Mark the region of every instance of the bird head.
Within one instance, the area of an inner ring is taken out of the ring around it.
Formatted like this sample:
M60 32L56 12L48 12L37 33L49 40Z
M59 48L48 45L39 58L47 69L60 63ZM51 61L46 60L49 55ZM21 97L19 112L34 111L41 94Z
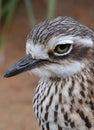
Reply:
M93 61L92 56L93 58L94 52L93 50L94 46L94 32L90 29L71 18L66 16L64 17L59 17L52 20L46 20L40 23L34 27L27 37L26 48L26 56L20 60L15 64L11 67L9 69L4 75L4 77L10 77L18 74L22 72L28 71L31 73L37 74L41 77L66 77L71 76L75 74L81 73L84 69L88 69L91 65Z

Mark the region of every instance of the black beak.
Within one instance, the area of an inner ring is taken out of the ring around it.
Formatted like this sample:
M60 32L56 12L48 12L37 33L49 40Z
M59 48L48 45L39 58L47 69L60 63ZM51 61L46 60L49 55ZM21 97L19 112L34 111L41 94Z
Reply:
M35 68L41 64L42 62L41 61L43 60L37 59L33 59L31 55L29 54L27 55L23 58L20 60L15 64L11 67L9 69L4 75L4 77L11 77L21 73L29 70Z

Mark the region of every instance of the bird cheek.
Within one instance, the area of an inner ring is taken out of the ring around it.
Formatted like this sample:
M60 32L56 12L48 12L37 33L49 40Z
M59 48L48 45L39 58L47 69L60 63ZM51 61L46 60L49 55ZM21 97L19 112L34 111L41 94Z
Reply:
M37 75L42 78L49 77L51 76L51 74L48 70L44 70L46 69L42 67L43 68L39 67L41 68L36 68L29 71L30 75L31 74Z

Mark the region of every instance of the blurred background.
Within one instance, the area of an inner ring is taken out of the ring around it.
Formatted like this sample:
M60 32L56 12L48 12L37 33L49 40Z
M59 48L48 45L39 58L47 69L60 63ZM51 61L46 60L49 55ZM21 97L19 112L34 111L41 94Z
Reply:
M24 73L15 77L7 79L4 79L2 75L9 67L25 55L25 49L26 37L28 33L32 28L34 25L46 19L53 18L60 16L70 16L93 29L94 27L94 0L0 0L0 76L0 126L0 130L32 130L36 129L39 130L38 124L35 118L35 116L32 107L32 99L34 92L35 89L39 79L36 75L31 76L27 73Z

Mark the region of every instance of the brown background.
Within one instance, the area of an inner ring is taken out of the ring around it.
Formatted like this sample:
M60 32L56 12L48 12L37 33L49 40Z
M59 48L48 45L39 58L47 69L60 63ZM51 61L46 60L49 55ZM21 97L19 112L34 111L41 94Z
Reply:
M25 45L27 33L30 31L30 27L29 22L26 11L24 6L23 1L21 1L17 9L12 23L9 29L8 34L8 38L6 47L3 53L4 53L4 60L2 64L0 62L0 76L1 74L0 81L0 130L39 130L39 129L32 107L32 97L38 81L38 77L34 76L35 75L31 76L27 73L24 73L18 76L12 78L6 79L2 78L3 73L14 63L25 55ZM57 0L55 12L55 17L60 16L66 16L64 15L70 16L74 18L80 22L92 28L94 28L94 0ZM48 0L32 0L32 3L34 8L34 12L36 16L37 20L37 22L39 22L45 19L47 6L46 7L47 1Z

